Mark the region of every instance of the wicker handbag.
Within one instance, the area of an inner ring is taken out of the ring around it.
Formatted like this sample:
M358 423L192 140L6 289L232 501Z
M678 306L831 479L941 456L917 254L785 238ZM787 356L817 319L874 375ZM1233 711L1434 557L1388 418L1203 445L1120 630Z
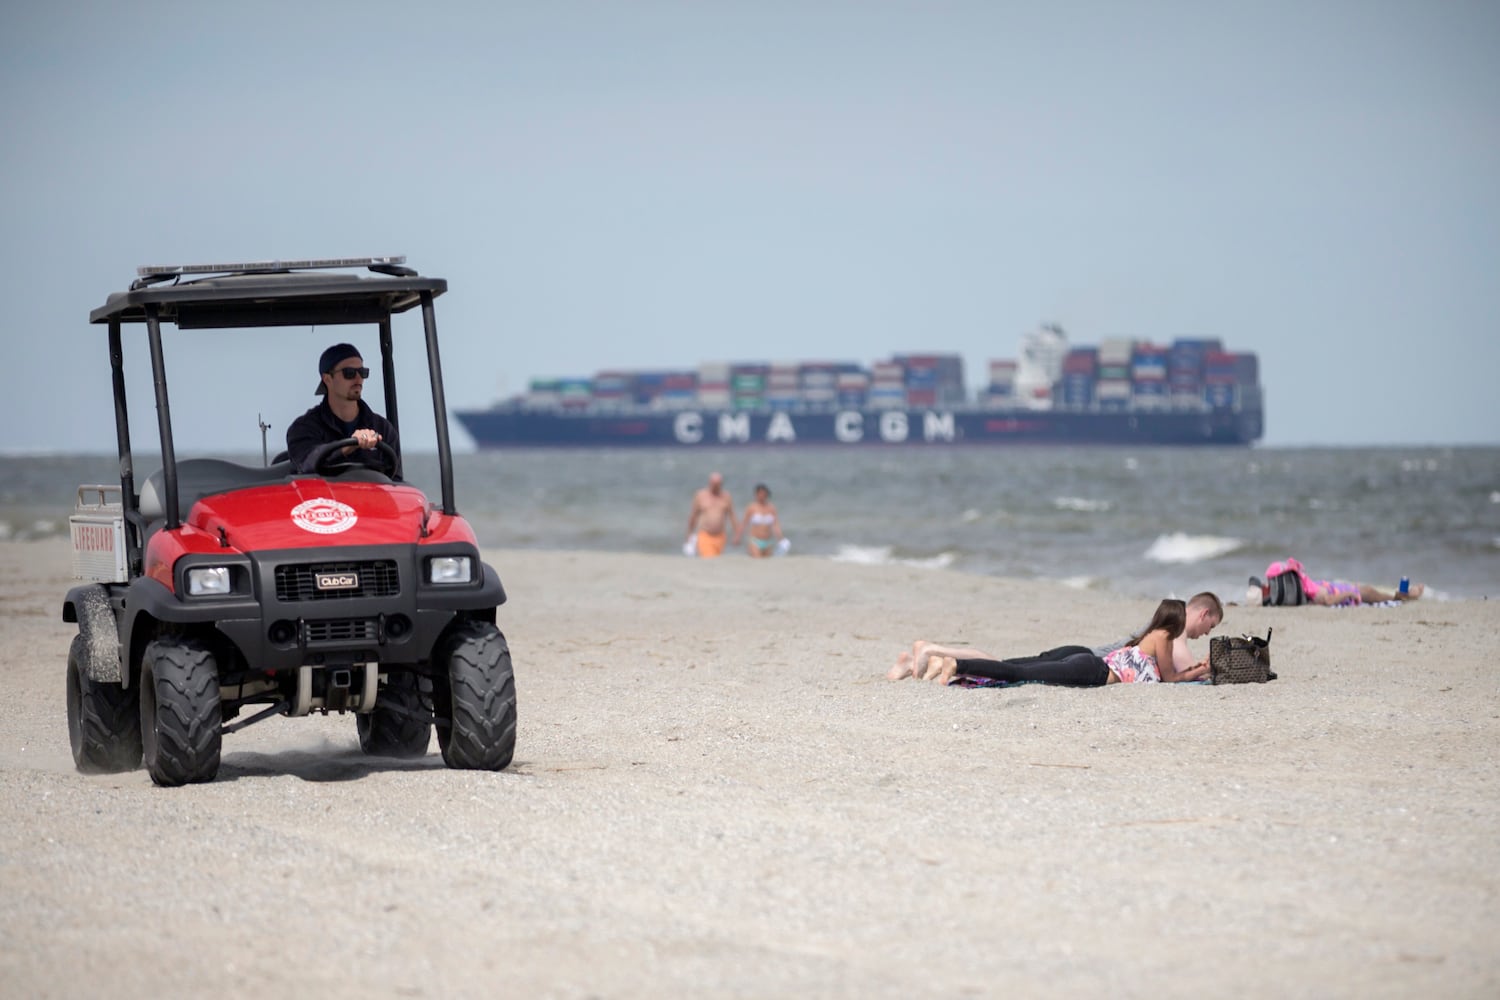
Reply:
M1213 684L1250 683L1264 683L1277 677L1270 669L1269 644L1272 630L1268 629L1265 639L1253 636L1221 636L1210 638L1210 670Z

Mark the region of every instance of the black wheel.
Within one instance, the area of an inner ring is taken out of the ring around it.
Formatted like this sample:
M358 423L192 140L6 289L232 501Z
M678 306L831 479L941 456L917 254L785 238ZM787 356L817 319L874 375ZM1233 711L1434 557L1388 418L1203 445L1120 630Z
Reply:
M406 758L420 757L426 754L430 741L432 726L430 713L422 700L421 677L412 670L390 671L385 682L379 689L376 705L372 712L355 715L361 750L366 754ZM369 664L366 669L377 669L376 664Z
M477 621L459 624L444 645L436 663L445 670L445 683L439 683L435 698L439 742L445 763L453 769L503 770L512 760L516 738L517 714L513 672L507 642L495 626Z
M155 783L164 787L213 780L220 764L222 723L217 666L213 654L194 639L174 638L155 639L146 648L142 663L140 691L140 720L144 761Z
M88 645L81 634L75 636L69 649L67 685L67 711L69 735L75 765L80 772L92 774L129 771L139 767L142 759L142 740L139 711L139 688L124 688L119 684L93 681L86 672Z

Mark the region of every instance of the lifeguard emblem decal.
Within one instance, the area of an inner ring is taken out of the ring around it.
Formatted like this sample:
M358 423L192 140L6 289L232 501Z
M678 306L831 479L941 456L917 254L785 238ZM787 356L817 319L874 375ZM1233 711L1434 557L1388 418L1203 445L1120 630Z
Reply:
M327 497L310 499L299 504L291 510L291 518L294 524L307 531L319 534L333 534L343 532L353 527L357 521L357 515L353 507Z

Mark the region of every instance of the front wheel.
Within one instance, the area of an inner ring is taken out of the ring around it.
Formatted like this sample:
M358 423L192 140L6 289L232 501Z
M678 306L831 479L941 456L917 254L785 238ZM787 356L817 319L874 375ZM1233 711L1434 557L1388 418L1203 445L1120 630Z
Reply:
M192 638L158 638L147 645L142 662L140 692L140 720L145 764L155 784L168 787L214 780L220 763L222 722L217 664L211 651Z
M508 643L495 626L480 622L465 622L456 627L443 647L437 663L444 671L435 699L439 741L445 763L451 768L499 771L509 765L513 757L516 738L517 714L514 680Z
M361 749L365 754L405 758L421 757L427 753L432 729L431 716L422 702L421 677L410 669L389 672L384 685L380 686L374 710L355 716ZM365 669L379 669L372 662Z
M82 634L74 636L68 656L67 697L67 716L71 748L77 770L86 774L116 773L132 770L140 765L142 758L142 737L139 712L139 690L113 683L93 681L86 668L89 646Z

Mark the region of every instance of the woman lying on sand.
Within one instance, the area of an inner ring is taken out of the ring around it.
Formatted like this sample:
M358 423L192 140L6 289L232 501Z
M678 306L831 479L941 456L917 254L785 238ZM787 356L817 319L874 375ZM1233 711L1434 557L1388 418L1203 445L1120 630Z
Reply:
M1399 589L1387 591L1366 583L1336 579L1314 579L1307 574L1302 564L1295 557L1269 564L1266 573L1266 580L1274 581L1275 577L1296 572L1306 603L1328 606L1349 606L1397 601L1419 600L1425 591L1424 583L1413 582L1405 592ZM1260 590L1262 602L1269 603L1270 588L1257 577L1250 577L1250 584Z
M1207 675L1209 668L1205 661L1183 671L1174 666L1171 643L1185 629L1186 603L1177 599L1162 600L1145 631L1103 658L1083 646L1064 646L1031 657L1003 660L977 649L944 646L918 640L909 652L902 652L887 676L895 681L908 676L948 683L960 674L1011 683L1029 682L1078 687L1095 687L1116 683L1179 682L1197 680Z

